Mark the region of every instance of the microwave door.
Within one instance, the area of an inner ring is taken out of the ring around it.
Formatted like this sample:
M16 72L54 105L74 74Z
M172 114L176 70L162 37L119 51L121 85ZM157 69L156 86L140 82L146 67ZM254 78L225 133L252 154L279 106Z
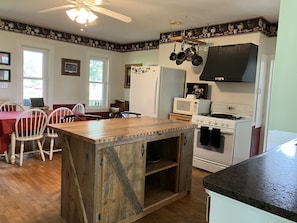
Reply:
M180 98L175 98L174 103L174 113L178 113L188 115L192 115L193 111L192 113L191 105L192 107L192 101L188 99Z
M209 114L211 101L207 99L200 99L180 98L176 98L178 97L174 98L174 105L173 112L187 115L207 114Z

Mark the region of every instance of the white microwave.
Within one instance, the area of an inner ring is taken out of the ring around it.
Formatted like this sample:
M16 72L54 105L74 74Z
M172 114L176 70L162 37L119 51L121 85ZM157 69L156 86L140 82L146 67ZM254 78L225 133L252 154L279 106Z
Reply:
M210 111L210 107L211 101L207 99L200 99L186 98L182 98L176 97L174 98L173 109L173 113L177 113L181 114L190 115L204 114L204 113L208 114Z

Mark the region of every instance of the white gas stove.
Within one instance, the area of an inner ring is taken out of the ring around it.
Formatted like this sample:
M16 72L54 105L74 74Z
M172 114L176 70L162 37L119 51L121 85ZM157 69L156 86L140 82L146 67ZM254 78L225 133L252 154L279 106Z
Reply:
M249 158L252 127L252 106L233 104L217 103L213 103L211 107L211 113L207 115L192 115L192 123L196 125L194 139L194 147L193 166L212 172L220 170Z

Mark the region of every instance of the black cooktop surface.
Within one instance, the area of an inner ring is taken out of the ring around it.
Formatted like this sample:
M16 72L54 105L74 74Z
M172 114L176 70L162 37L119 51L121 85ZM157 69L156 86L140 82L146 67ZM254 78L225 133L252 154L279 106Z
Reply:
M211 114L208 116L212 117L225 119L238 120L242 118L242 117L232 115L228 114Z

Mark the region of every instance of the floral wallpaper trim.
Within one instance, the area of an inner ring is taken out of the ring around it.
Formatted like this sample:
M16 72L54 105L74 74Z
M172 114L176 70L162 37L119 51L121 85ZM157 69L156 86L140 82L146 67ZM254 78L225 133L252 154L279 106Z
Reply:
M215 25L210 25L206 27L194 28L188 29L184 31L178 31L163 33L160 34L160 39L126 44L119 44L101 40L54 30L46 28L3 19L0 19L0 30L9 31L33 36L76 44L118 52L129 52L147 50L159 49L159 44L170 42L169 38L176 36L185 35L189 37L199 39L232 35L243 34L253 32L261 32L268 36L277 36L277 24L271 24L262 17L252 19Z
M262 17L258 17L260 18L255 18L246 20L231 22L223 24L214 25L210 25L206 27L194 28L188 29L186 30L169 32L160 34L160 44L170 42L170 37L180 36L182 35L196 39L200 39L218 37L234 35L243 34L254 32L261 32L270 37L277 36L277 24L272 24L270 23Z

